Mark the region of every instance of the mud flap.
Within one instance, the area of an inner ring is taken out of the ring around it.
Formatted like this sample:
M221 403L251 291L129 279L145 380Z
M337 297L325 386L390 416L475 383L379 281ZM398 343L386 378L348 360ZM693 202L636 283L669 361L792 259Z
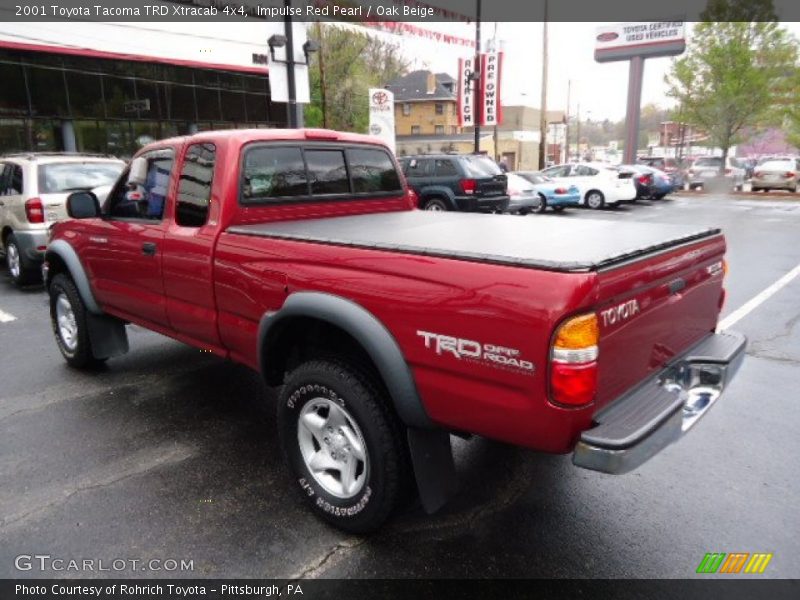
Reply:
M120 320L110 316L87 313L87 319L88 331L91 343L92 353L96 359L106 359L127 353L129 349L127 334L125 324Z
M457 479L449 435L446 431L409 428L407 434L414 472L422 504L427 514L431 514L439 510L455 493L457 486Z

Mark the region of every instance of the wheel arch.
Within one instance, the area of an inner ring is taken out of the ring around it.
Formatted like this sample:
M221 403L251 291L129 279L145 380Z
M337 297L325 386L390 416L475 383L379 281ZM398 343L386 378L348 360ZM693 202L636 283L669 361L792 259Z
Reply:
M396 411L402 422L409 427L432 428L433 424L424 408L411 373L400 348L393 336L375 316L360 305L339 296L317 292L298 292L290 296L279 311L266 313L260 320L258 338L258 361L263 376L270 385L281 384L287 365L291 364L293 350L298 351L297 344L308 338L309 331L323 334L323 339L318 335L313 338L324 348L330 339L363 354L375 369L386 387Z
M48 245L45 256L48 265L47 278L44 285L48 288L53 277L60 273L67 272L74 282L84 304L89 312L96 315L102 315L103 313L94 297L87 274L74 248L66 240L56 240Z
M454 194L452 190L443 186L430 186L424 188L419 195L419 205L420 209L428 200L435 198L440 198L444 200L450 210L456 210L457 208L454 198Z

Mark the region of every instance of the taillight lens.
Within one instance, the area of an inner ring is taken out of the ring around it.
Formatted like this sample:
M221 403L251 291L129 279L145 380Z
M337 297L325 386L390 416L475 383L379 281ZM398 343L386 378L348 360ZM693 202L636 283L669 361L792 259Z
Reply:
M762 177L762 172L758 171L755 171L753 175L754 177L758 178Z
M790 178L795 176L795 173L793 172L786 172L785 175L786 178Z
M25 202L25 211L28 222L34 224L40 224L45 222L44 215L43 204L40 198L31 198Z
M554 403L570 406L581 406L591 403L595 398L597 386L597 360L599 352L599 326L596 314L591 313L571 318L560 325L554 336L551 351L551 361L550 380L551 398Z
M476 180L472 179L463 179L459 182L462 192L467 195L471 195L475 193L477 186Z
M568 191L567 189L562 187L557 187L559 188L555 188L554 193L559 195L568 193Z
M408 200L411 207L417 207L419 202L419 198L417 194L413 189L409 188L408 191Z
M728 168L727 167L724 171L724 172L726 175L730 175L732 173L732 169Z

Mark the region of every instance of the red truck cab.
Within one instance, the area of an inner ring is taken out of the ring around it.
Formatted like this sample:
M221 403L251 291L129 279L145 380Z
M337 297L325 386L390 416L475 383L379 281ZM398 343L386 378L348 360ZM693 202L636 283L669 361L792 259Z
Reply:
M206 132L151 144L140 151L100 207L90 192L75 192L67 203L72 218L55 226L45 262L55 340L68 363L79 368L128 351L125 325L132 322L258 370L269 385L281 386L277 418L283 447L299 489L318 514L342 529L365 532L381 525L415 482L424 506L432 512L444 502L456 484L449 434L474 434L546 452L571 453L577 466L613 473L629 472L682 435L715 403L742 360L746 340L738 334L715 331L723 294L725 240L718 230L687 226L416 211L394 155L375 138L322 130L239 130Z

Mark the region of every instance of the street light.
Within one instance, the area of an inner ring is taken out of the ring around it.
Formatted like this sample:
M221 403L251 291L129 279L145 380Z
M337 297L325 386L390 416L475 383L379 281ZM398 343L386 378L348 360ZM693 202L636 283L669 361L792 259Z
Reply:
M271 58L275 62L286 62L284 61L278 61L275 57L275 48L281 48L286 46L287 42L287 37L283 35L277 34L272 34L268 39L268 45L270 49Z

